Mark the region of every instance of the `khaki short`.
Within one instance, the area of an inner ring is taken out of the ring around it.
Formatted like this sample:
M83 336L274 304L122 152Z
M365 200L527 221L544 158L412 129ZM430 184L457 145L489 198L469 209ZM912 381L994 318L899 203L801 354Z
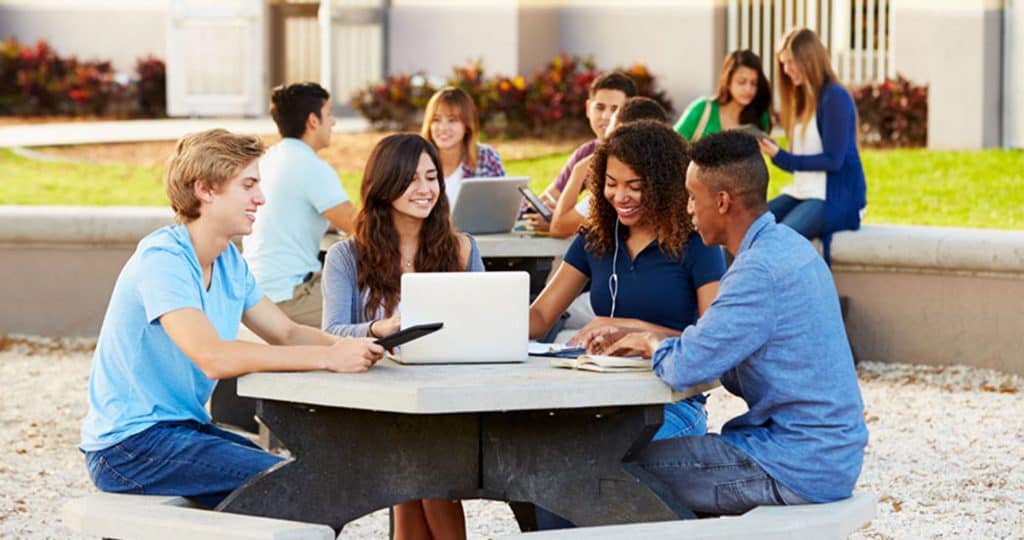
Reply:
M322 307L321 273L316 271L310 279L296 286L293 290L293 297L289 300L278 302L278 307L295 322L321 329Z

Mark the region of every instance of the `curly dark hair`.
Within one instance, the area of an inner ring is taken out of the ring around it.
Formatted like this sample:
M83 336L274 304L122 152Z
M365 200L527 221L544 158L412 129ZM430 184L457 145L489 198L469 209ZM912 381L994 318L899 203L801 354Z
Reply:
M368 296L363 310L368 319L376 318L378 310L382 308L387 317L393 314L400 298L402 268L398 234L392 219L392 202L403 195L413 180L420 157L424 152L429 156L438 172L439 192L437 202L423 224L420 232L419 245L414 264L417 271L430 272L462 271L458 233L451 223L449 206L439 157L433 146L419 135L406 133L390 135L381 140L373 149L365 167L361 188L362 207L355 221L354 241L357 249L357 285L360 291L366 291Z
M641 204L644 219L655 230L661 251L675 259L681 259L688 238L695 230L687 212L688 194L685 188L685 175L689 160L686 149L686 141L664 123L653 120L641 120L617 127L594 153L589 174L588 188L592 194L590 211L584 223L587 250L600 257L614 249L617 215L612 205L604 196L608 158L613 156L628 166L642 179Z

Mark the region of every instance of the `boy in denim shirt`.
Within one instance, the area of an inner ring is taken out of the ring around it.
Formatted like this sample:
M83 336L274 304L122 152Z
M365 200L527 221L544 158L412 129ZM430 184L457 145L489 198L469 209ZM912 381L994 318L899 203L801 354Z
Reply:
M687 208L706 245L723 245L736 259L721 280L718 297L697 323L675 337L612 330L589 346L613 354L639 352L653 358L654 373L676 390L718 379L725 388L746 401L749 411L727 422L720 434L654 441L629 464L646 483L680 514L739 514L761 505L824 503L849 497L859 475L868 436L859 387L831 273L810 243L789 227L777 224L766 204L768 173L754 137L738 132L725 132L706 137L692 146L686 184L691 197Z

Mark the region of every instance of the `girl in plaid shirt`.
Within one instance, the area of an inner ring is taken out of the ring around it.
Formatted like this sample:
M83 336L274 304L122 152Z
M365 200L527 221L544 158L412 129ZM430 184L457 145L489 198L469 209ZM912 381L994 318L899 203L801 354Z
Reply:
M454 204L463 179L475 177L498 177L506 175L500 156L491 146L478 142L479 123L476 108L470 96L460 88L446 87L434 93L427 105L421 130L421 135L436 147L441 159L447 195L450 203Z

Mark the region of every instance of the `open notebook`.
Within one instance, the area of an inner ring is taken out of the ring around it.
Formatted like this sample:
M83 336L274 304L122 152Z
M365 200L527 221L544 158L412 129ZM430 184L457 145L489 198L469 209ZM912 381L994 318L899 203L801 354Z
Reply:
M549 363L554 367L583 370L598 372L615 372L648 371L652 369L651 360L636 356L622 357L584 354L574 358L552 358Z

